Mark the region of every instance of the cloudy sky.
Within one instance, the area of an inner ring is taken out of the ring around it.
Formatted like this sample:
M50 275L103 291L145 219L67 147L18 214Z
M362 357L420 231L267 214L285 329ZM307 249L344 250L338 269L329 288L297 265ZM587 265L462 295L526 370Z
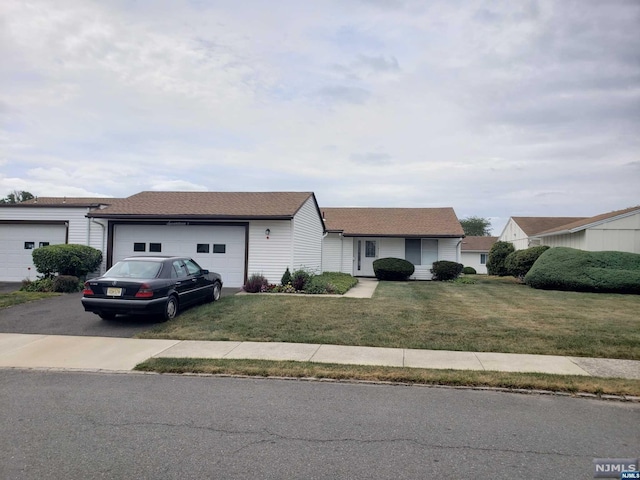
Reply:
M127 196L145 190L276 191L315 191L320 206L454 207L459 217L476 215L491 218L497 235L509 216L589 216L640 204L640 1L477 1L343 0L291 1L48 0L3 0L0 10L0 197L19 189L41 196Z

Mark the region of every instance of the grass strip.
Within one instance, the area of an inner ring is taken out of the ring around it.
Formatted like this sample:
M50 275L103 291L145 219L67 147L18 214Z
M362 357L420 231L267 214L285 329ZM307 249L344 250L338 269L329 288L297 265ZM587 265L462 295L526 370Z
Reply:
M252 360L173 358L152 358L136 366L135 370L163 373L191 373L241 375L267 377L311 378L324 379L378 381L414 384L483 387L535 390L544 390L571 393L589 393L599 395L615 395L640 396L640 380L531 373L517 373L482 371L423 369L392 367L327 364L307 362Z
M60 293L40 292L36 292L16 291L9 293L4 293L0 294L0 309L29 302L61 295Z

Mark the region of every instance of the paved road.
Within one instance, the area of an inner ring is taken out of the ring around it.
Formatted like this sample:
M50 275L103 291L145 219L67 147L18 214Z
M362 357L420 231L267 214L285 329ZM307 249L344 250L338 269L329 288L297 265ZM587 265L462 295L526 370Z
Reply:
M23 479L201 479L206 478L267 479L352 479L481 478L502 479L525 478L593 478L593 457L637 457L640 453L639 404L468 390L295 381L202 377L0 370L0 478Z
M154 318L135 316L120 316L112 321L104 321L93 313L85 312L81 304L82 293L74 293L18 305L4 309L0 309L0 333L15 333L117 337L129 338L142 331L152 328L160 321ZM239 289L223 288L222 296L234 294Z

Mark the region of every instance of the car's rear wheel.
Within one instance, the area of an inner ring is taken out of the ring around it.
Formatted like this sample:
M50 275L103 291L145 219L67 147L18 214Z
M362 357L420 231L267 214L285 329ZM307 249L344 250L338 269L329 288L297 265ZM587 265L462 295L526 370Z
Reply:
M221 288L220 284L216 282L213 286L213 291L211 297L211 301L215 302L219 300L221 295Z
M165 320L169 320L174 319L178 312L178 301L175 295L171 295L167 300L164 311L164 316L163 314Z
M115 313L103 312L101 312L98 314L101 319L106 320L111 320L115 319L116 315Z

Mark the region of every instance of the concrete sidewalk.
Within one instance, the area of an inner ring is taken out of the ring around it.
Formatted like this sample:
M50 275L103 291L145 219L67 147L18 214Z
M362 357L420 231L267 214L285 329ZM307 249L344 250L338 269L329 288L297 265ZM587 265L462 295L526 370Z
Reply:
M468 352L312 344L165 340L16 334L0 334L0 368L50 368L98 371L130 371L139 363L150 358L194 358L284 360L344 364L372 365L434 369L479 370L510 372L537 372L542 373L640 379L640 361L557 356L479 352Z

